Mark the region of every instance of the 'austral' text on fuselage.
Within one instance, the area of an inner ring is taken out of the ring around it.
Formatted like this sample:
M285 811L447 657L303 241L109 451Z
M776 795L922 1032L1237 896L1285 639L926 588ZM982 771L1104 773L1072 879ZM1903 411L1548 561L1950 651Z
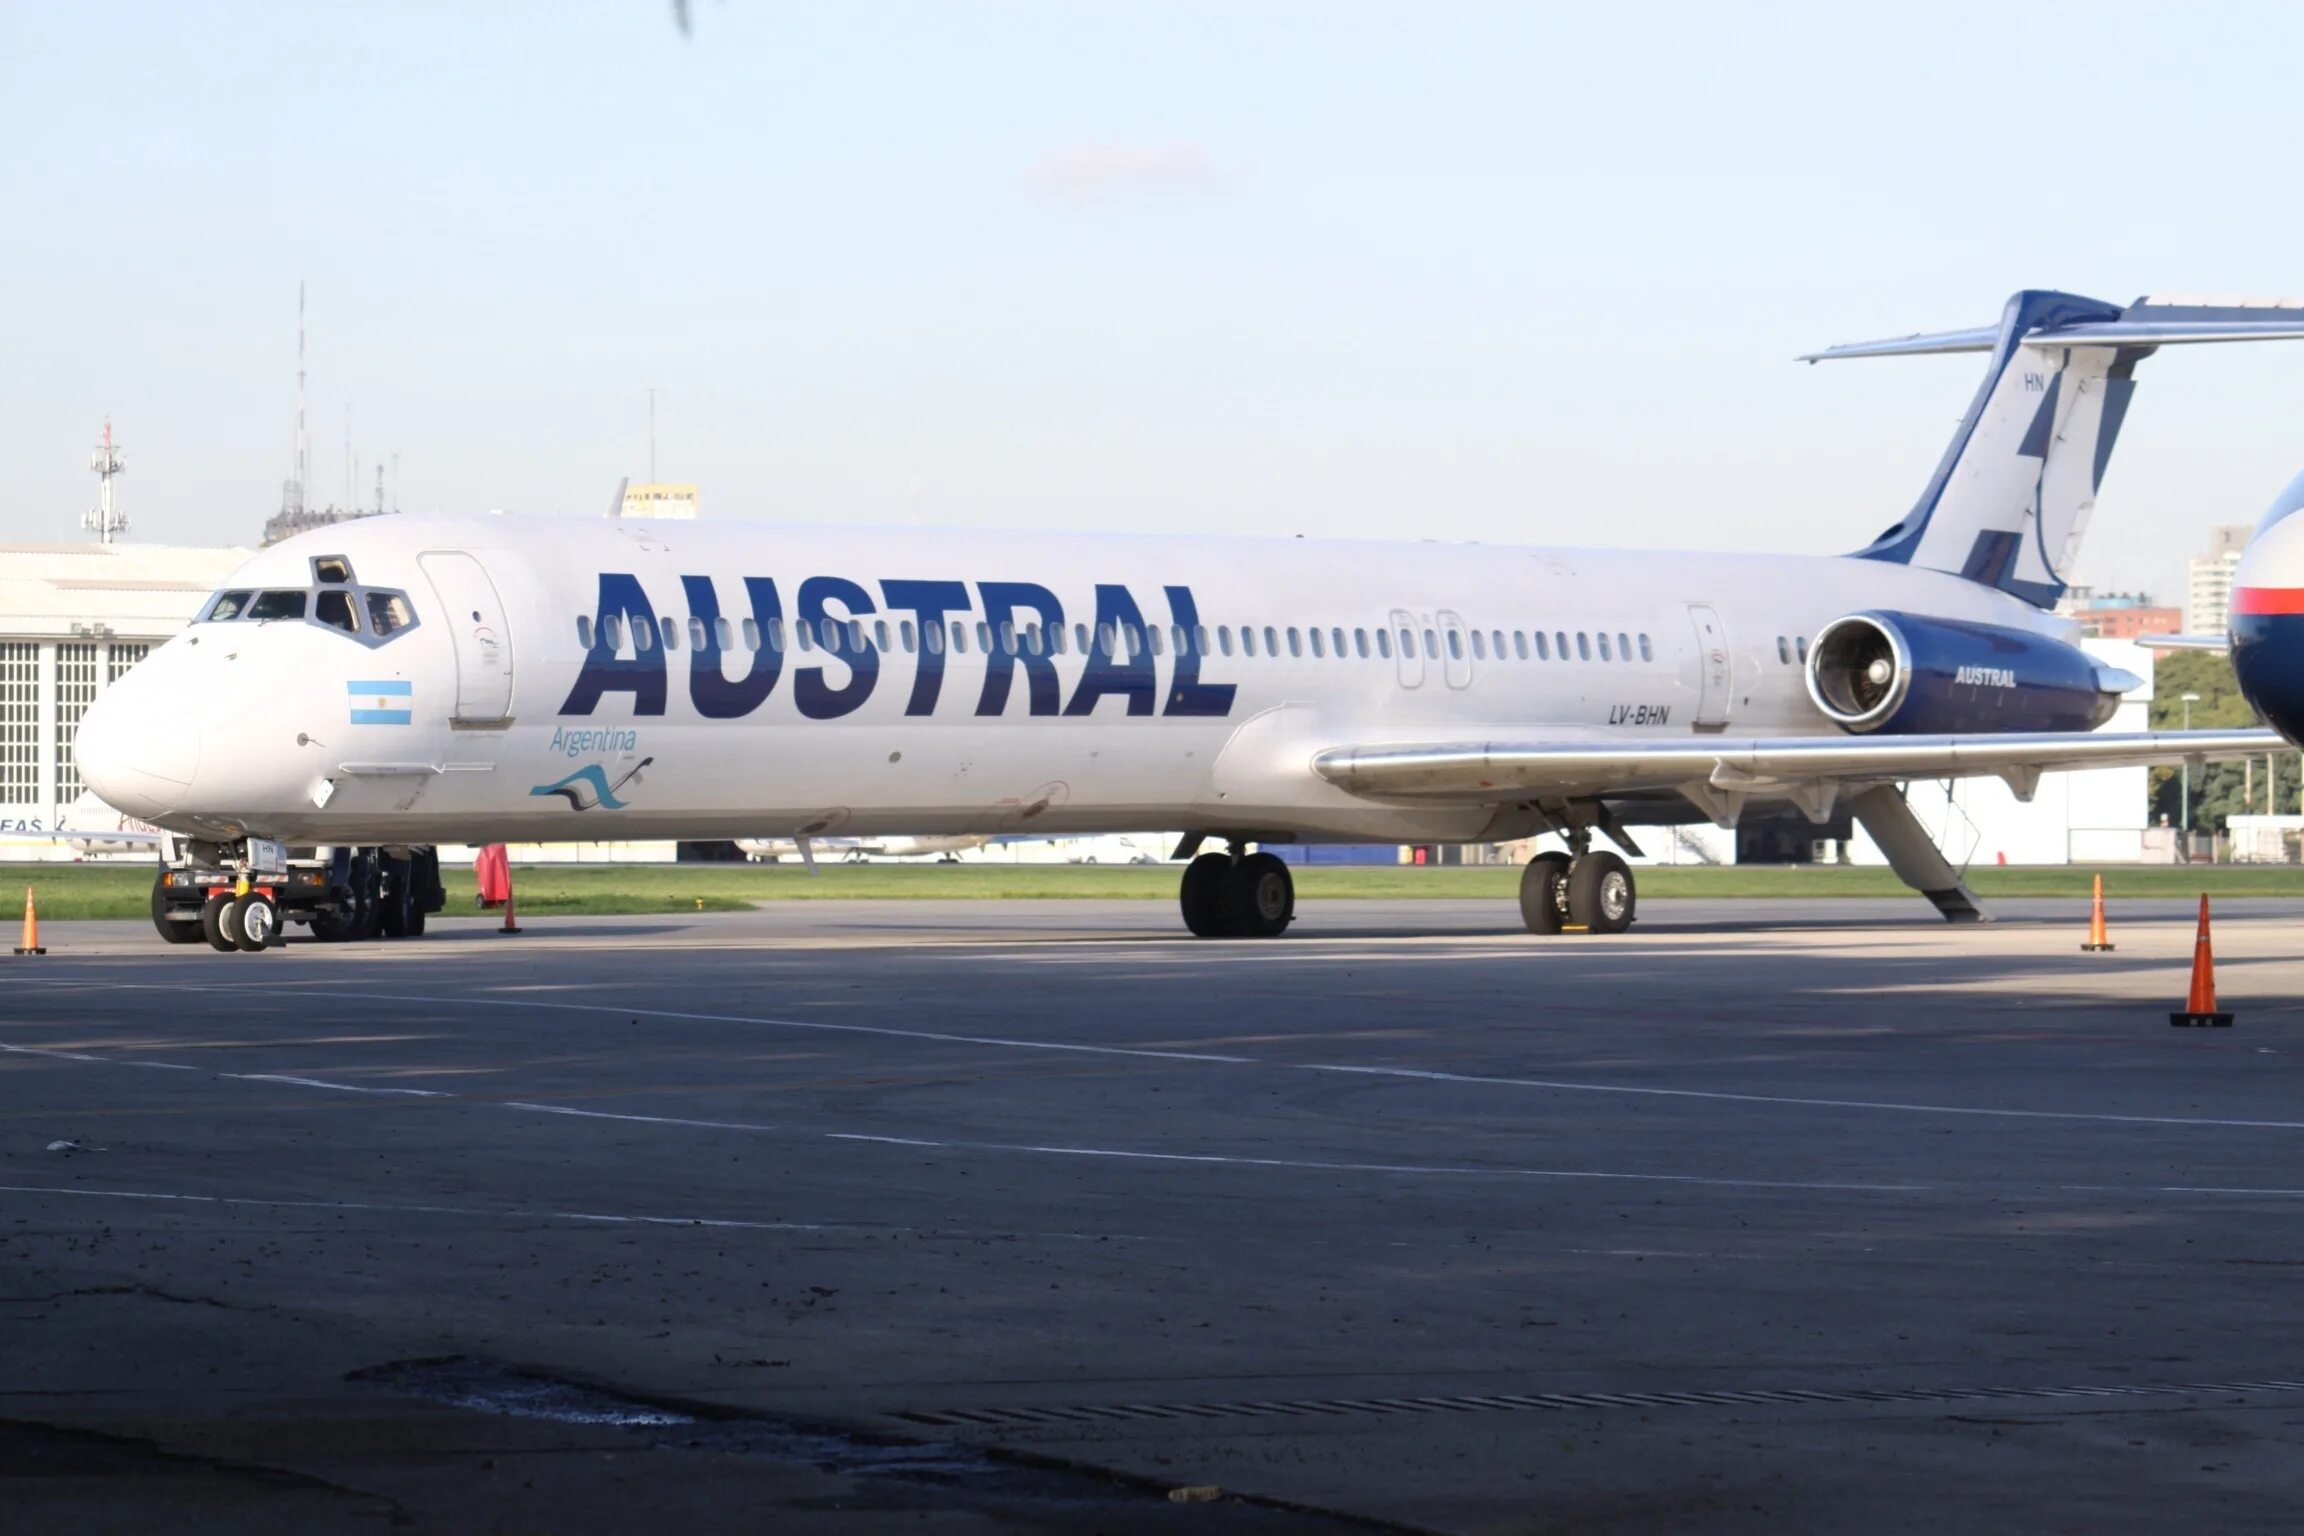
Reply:
M907 616L916 624L915 669L904 714L923 717L936 712L944 682L946 647L928 645L926 636L959 620L985 623L995 635L1019 637L1030 630L1061 637L1066 620L1059 598L1045 587L1029 582L978 582L974 601L967 583L956 580L882 580L880 607L862 585L841 577L813 576L798 585L792 651L821 650L836 666L794 666L792 691L795 707L807 719L835 719L861 708L880 682L881 650L868 639L854 644L847 627L864 616ZM1085 669L1065 700L1053 656L1062 640L1032 649L1014 639L982 647L985 674L973 712L978 717L1005 714L1018 671L1024 676L1027 715L1087 717L1107 695L1124 699L1126 715L1226 717L1232 709L1236 685L1201 680L1203 656L1197 643L1172 650L1170 684L1162 701L1142 610L1125 585L1098 583ZM681 580L690 619L688 672L690 701L704 719L742 719L767 700L780 679L788 652L770 640L784 633L782 601L774 579L741 578L759 643L743 676L726 674L719 594L708 576L684 575ZM588 717L608 694L628 694L633 716L662 716L668 699L667 647L618 644L637 622L652 627L663 612L630 573L601 573L590 650L560 714ZM1201 620L1189 586L1163 587L1171 624L1193 637Z

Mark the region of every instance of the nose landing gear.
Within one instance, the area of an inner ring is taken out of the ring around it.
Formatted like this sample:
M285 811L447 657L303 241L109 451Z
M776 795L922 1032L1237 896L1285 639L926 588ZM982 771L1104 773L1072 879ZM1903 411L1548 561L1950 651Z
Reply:
M221 952L253 952L281 945L289 923L308 923L313 937L324 942L422 936L429 915L445 905L436 852L430 848L302 850L292 859L278 845L189 843L161 869L153 887L151 910L156 931L169 943L205 942Z

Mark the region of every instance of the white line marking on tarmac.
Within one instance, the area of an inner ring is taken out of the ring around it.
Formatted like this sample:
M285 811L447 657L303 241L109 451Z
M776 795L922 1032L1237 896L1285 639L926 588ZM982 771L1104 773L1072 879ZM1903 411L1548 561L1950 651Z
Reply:
M789 1232L854 1232L902 1234L970 1240L994 1237L1087 1241L1170 1242L1177 1239L1126 1233L981 1230L846 1222L819 1223L551 1210L496 1209L440 1205L228 1196L74 1187L0 1185L0 1193L260 1208L467 1217L524 1221L554 1220L617 1225L640 1225Z
M706 1013L635 1006L585 1004L535 999L488 997L445 998L434 996L300 988L296 996L368 1001L393 1001L444 1007L464 1005L617 1015L695 1022L730 1023L972 1045L1235 1065L1251 1064L1256 1059L1237 1056L968 1035L880 1026ZM45 985L113 990L184 991L244 995L249 988L193 985L168 986L115 982L77 982L57 980Z
M1492 1076L1373 1065L1280 1061L1246 1056L1013 1039L851 1024L541 1000L302 990L300 996L405 1002L443 1008L459 1005L616 1015L900 1038L935 1042L1328 1073L1457 1084L1518 1087L1557 1092L1605 1094L1798 1107L2047 1121L2228 1129L2304 1130L2304 1120L2246 1119L2067 1111L1831 1098ZM160 986L149 984L42 979L32 983L69 989L191 991L237 995L249 989L223 986ZM0 1043L0 1051L110 1064L113 1058ZM437 1091L357 1088L340 1084L320 1084L346 1091L442 1096Z

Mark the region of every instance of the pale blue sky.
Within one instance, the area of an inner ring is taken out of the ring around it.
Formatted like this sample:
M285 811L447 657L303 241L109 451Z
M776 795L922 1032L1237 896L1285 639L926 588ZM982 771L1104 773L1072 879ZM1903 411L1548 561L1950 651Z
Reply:
M404 506L600 514L620 476L646 474L646 385L660 386L660 472L702 482L707 517L1318 533L1805 550L1850 549L1907 509L1974 385L1973 357L1799 367L1791 354L1832 341L1989 321L2013 287L2059 286L2123 302L2145 291L2304 294L2297 12L2273 6L1969 5L1808 7L1077 3L797 5L701 0L684 39L665 0L546 4L0 4L0 537L72 539L94 489L84 459L107 412L126 446L137 539L247 541L277 503L291 448L295 282L311 283L314 492L341 494L345 405L363 461L400 451ZM2304 463L2304 345L2169 351L2147 363L2081 573L2180 602L2181 561L2210 522L2248 521Z

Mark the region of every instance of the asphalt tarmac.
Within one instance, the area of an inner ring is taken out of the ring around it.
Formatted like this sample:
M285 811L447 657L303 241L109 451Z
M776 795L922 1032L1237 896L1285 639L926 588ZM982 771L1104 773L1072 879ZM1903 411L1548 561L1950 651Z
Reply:
M1313 903L1281 942L1191 942L1165 903L807 903L732 915L439 924L426 940L227 956L161 945L143 924L50 924L44 960L0 960L0 1502L11 1530L1099 1531L1768 1532L2295 1530L2304 1511L2304 901L2233 901L2217 911L2217 975L2231 1030L2175 1030L2194 934L2182 903L2114 903L2111 955L2083 955L2079 904L2006 902L1991 928L1948 928L1916 902L1651 902L1628 937L1533 939L1490 903Z

